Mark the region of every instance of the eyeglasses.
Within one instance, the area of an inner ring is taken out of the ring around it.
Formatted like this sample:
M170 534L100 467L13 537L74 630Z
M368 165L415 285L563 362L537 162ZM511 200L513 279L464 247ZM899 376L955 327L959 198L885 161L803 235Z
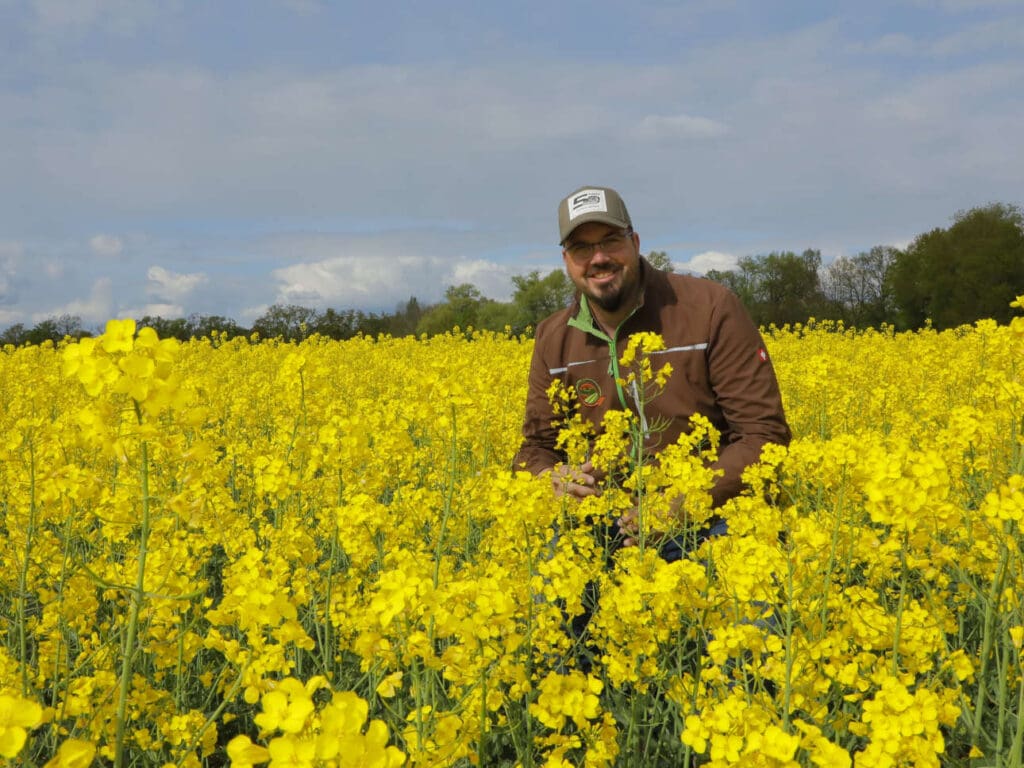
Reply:
M625 248L627 241L634 232L631 228L618 233L611 234L594 243L572 242L565 246L565 250L575 263L581 264L589 260L598 249L604 254L617 254Z

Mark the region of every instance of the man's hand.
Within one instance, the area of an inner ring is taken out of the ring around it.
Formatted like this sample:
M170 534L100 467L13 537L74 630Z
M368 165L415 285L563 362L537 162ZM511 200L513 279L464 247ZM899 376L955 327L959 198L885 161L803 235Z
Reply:
M618 519L617 523L619 530L623 537L622 544L627 547L636 545L639 531L638 511L635 506L628 510Z
M551 469L550 476L553 488L557 497L568 495L578 498L582 498L601 494L597 485L598 479L591 462L589 460L576 467L560 464Z
M622 541L622 545L627 547L639 544L639 528L638 511L635 505L621 515L617 521L619 531L623 537ZM646 537L647 544L657 546L667 537L662 531L650 531Z

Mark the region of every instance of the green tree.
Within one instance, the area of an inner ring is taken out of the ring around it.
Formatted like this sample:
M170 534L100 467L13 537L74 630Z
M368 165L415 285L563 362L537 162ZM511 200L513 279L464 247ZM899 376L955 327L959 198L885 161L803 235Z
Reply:
M28 329L21 323L15 323L5 329L2 335L0 335L0 344L7 345L20 346L25 343L28 333Z
M420 320L424 314L424 310L416 297L412 296L408 301L398 307L395 314L388 318L388 331L392 336L399 337L415 334Z
M78 315L63 314L59 316L51 316L39 322L31 329L24 333L20 343L40 344L46 341L58 342L67 337L78 339L90 335L82 326L82 320Z
M738 296L748 310L752 307L754 299L754 275L746 269L739 268L734 270L709 270L703 277L721 283Z
M541 277L540 272L535 270L524 276L518 275L511 277L514 288L512 302L515 310L513 320L510 324L514 332L521 333L528 327L533 326L549 315L568 306L572 299L575 288L564 270L556 269Z
M480 329L491 330L499 333L509 329L514 333L521 332L517 327L519 320L519 310L513 302L500 302L486 298L481 304L478 312L476 326Z
M359 333L363 318L363 313L352 309L339 312L332 308L328 308L314 320L308 330L310 334L315 333L336 340L342 340L351 338Z
M232 318L216 315L191 314L188 319L188 338L208 338L213 332L225 333L231 338L239 336L249 336L249 331L236 323Z
M819 270L821 263L820 251L808 249L799 255L793 252L775 252L765 255L743 257L739 260L737 270L708 272L705 276L725 284L742 300L755 322L760 325L805 323L811 317L822 317L828 314L829 304L822 290Z
M170 338L175 338L181 341L187 341L191 336L189 324L185 318L164 318L160 316L152 316L146 315L137 321L138 328L151 327L161 339Z
M424 312L417 326L417 332L432 335L443 334L457 326L464 331L470 326L478 327L477 319L481 303L485 300L479 290L471 284L465 283L455 286L449 286L445 293L445 301L429 308Z
M1015 315L1009 304L1024 287L1024 216L1017 206L996 203L957 213L949 229L937 228L918 236L894 264L891 275L891 289L899 310L901 327L921 327L929 318L937 329L945 329L987 318L1006 323Z
M312 333L320 314L316 310L292 304L275 304L270 307L254 322L252 330L266 339L279 337L286 341L300 341Z
M848 324L858 328L878 327L884 324L894 324L896 320L895 307L892 291L890 272L900 255L899 249L888 246L876 246L853 257L838 257L827 267L823 282L826 298L837 307L841 317Z
M649 263L657 269L673 273L674 267L666 251L651 251L646 257Z

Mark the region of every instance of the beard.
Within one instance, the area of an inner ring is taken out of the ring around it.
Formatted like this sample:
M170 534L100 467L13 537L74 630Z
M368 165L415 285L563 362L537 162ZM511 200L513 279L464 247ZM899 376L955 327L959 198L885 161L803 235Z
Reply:
M624 292L621 288L611 293L602 295L588 292L588 299L606 312L613 313L619 310L623 301Z
M608 314L614 314L623 310L626 304L637 300L640 282L639 274L635 271L627 269L619 272L619 281L601 286L594 286L582 281L578 286L591 304Z

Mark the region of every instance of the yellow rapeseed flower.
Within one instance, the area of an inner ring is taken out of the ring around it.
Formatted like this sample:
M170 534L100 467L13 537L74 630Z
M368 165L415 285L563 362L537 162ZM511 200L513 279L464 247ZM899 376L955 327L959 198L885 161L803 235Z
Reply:
M37 702L3 693L0 697L0 756L10 759L15 757L21 750L27 738L27 730L38 726L42 721L42 708Z
M271 759L271 751L260 745L254 744L247 735L237 735L227 744L227 754L231 761L232 768L252 768L252 766L267 762Z
M92 763L97 748L93 743L80 739L70 738L62 742L55 756L46 763L44 768L88 768Z

